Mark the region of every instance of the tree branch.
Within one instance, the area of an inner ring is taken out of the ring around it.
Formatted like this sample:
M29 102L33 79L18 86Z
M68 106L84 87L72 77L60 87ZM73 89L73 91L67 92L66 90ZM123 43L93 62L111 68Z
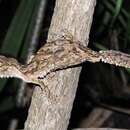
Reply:
M32 98L32 102L30 107L29 112L28 118L25 125L25 129L28 130L42 130L40 129L49 130L66 130L68 125L71 111L77 87L78 81L79 76L81 68L72 68L74 69L69 69L58 71L60 72L55 72L54 77L48 76L44 81L50 90L53 95L53 102L49 100L46 97L43 93L41 93L40 89L36 87ZM65 29L69 30L76 38L84 43L88 41L89 34L91 22L95 4L95 0L64 0L57 0L51 25L48 36L48 40L51 39L51 34L56 33L54 34L58 34L60 30Z

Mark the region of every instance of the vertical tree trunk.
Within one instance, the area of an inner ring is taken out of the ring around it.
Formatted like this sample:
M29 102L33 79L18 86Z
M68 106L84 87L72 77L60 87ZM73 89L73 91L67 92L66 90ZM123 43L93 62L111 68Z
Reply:
M68 125L71 111L73 104L74 99L78 83L79 76L81 68L82 67L76 67L78 68L73 68L59 71L55 73L53 77L51 73L45 80L44 78L44 80L51 92L51 100L48 99L41 91L37 86L35 89L33 95L28 117L25 126L25 130L66 130ZM61 30L66 29L77 39L81 41L85 44L88 43L89 34L95 3L96 0L56 0L56 3L53 17L48 36L48 40L52 34L54 33L58 35Z

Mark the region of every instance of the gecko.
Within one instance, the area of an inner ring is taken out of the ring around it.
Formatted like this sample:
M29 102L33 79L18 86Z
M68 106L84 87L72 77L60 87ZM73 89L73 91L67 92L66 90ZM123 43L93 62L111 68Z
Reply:
M95 51L87 47L82 45L80 41L73 40L64 38L60 38L50 42L48 42L39 49L35 55L30 57L30 59L29 63L25 64L26 65L20 63L14 58L6 57L2 55L0 55L0 78L9 78L14 77L19 78L28 83L32 83L34 84L41 85L41 81L49 74L53 72L77 65L87 61L94 63L101 62L107 63L127 68L130 68L130 55L122 52L112 50L108 50L104 51L103 50L99 51Z

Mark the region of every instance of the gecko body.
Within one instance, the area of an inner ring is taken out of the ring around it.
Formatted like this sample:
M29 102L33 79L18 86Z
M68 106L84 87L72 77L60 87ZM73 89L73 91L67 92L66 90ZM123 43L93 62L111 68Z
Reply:
M46 43L45 45L41 47L35 55L31 58L29 63L25 65L20 64L16 59L12 58L8 58L4 56L0 56L0 78L4 78L15 77L19 78L26 82L41 85L41 80L46 77L46 75L57 70L62 69L79 64L86 61L92 62L94 63L102 61L102 62L124 67L129 68L130 66L130 55L121 52L109 50L105 51L100 51L98 52L84 46L78 41L75 41L67 39L59 39L54 41Z

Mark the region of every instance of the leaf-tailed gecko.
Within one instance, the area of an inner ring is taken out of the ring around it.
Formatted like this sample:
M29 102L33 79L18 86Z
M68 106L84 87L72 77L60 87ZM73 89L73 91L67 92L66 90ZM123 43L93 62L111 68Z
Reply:
M7 78L14 77L19 78L28 83L32 83L40 85L40 80L41 80L46 77L46 75L57 70L67 68L81 63L87 61L95 63L100 61L106 63L112 64L118 66L129 68L130 66L130 55L117 51L110 50L104 51L100 51L98 52L86 47L82 45L81 45L80 41L74 41L70 39L66 39L62 38L51 42L46 43L45 45L41 47L35 55L31 58L29 63L25 65L20 64L16 59L12 58L8 58L4 56L0 56L0 78Z

